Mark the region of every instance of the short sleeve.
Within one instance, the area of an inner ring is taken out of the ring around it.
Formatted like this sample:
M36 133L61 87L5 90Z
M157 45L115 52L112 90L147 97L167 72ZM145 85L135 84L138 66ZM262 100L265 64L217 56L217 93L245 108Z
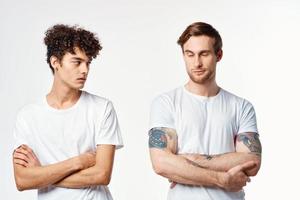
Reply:
M249 102L245 100L244 100L243 104L242 104L240 120L239 121L239 127L238 134L248 132L253 132L258 133L256 118L255 110L254 109L253 105Z
M17 116L16 121L13 132L14 138L14 144L13 148L14 150L23 144L30 145L29 142L30 137L29 133L30 133L29 129L21 112L19 112Z
M108 102L105 109L100 128L101 129L97 131L96 136L96 143L97 145L102 144L108 144L115 145L117 150L118 149L122 147L123 147L123 142L120 130L118 121L117 116L112 103Z
M170 99L166 96L161 95L161 96L156 97L152 102L150 110L150 115L149 130L155 127L164 127L171 128L175 129L174 114L172 106Z

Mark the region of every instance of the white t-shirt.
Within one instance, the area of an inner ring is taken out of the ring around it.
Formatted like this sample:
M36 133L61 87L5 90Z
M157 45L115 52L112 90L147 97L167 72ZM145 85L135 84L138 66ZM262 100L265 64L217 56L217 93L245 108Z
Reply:
M78 155L91 150L95 151L98 144L109 144L116 145L116 148L121 148L123 144L117 117L115 111L111 102L107 99L90 94L88 92L82 91L80 98L71 108L60 110L55 109L49 106L45 98L39 102L25 106L18 112L14 134L16 142L14 148L18 147L22 144L26 144L31 147L39 159L42 165L47 165L56 163ZM38 190L38 200L60 200L64 199L81 200L113 200L107 186L95 186L82 189L71 189L49 186L49 187Z
M257 132L256 118L254 109L250 102L221 89L217 95L212 97L205 97L193 94L182 86L176 89L158 96L152 102L150 117L150 129L156 127L167 127L175 129L178 135L178 154L188 153L207 154L211 155L216 154L221 154L235 151L235 146L234 141L237 134L247 132ZM168 197L169 200L223 200L239 200L244 199L244 192L230 192L217 188L212 188L200 187L178 184L174 188L169 190Z

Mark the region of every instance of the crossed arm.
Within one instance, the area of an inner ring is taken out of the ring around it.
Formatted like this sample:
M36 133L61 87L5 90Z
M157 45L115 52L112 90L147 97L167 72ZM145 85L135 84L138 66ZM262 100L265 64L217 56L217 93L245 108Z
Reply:
M236 143L236 152L219 155L181 154L183 155L177 155L177 135L175 130L170 128L158 127L150 130L149 135L149 142L150 154L154 171L158 174L165 177L174 182L178 183L198 186L215 187L221 188L230 191L239 191L250 180L249 177L255 175L259 169L260 163L261 146L257 136L255 133L250 133L240 134Z
M18 190L21 191L29 189L37 189L52 185L59 187L72 188L82 188L94 185L108 185L110 181L112 170L114 157L115 147L114 145L98 145L97 148L96 153L92 152L88 152L54 164L42 166L31 148L25 145L23 145L16 149L13 155L13 160L15 180Z

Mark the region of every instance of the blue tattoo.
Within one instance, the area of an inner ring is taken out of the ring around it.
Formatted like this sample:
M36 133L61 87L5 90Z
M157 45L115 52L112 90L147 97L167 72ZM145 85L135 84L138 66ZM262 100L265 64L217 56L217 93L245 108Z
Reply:
M166 134L163 130L157 129L153 128L155 129L151 129L149 133L149 148L158 148L162 149L167 147L167 141Z

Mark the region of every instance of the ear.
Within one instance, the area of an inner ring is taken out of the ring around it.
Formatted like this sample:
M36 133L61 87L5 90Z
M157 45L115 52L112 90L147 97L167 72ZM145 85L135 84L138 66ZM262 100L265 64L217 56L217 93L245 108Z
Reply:
M61 64L60 66L60 60L55 56L51 56L50 59L51 66L55 72L56 71L60 68Z
M216 57L217 55L217 62L218 62L222 59L223 55L223 53L222 49L218 51Z

